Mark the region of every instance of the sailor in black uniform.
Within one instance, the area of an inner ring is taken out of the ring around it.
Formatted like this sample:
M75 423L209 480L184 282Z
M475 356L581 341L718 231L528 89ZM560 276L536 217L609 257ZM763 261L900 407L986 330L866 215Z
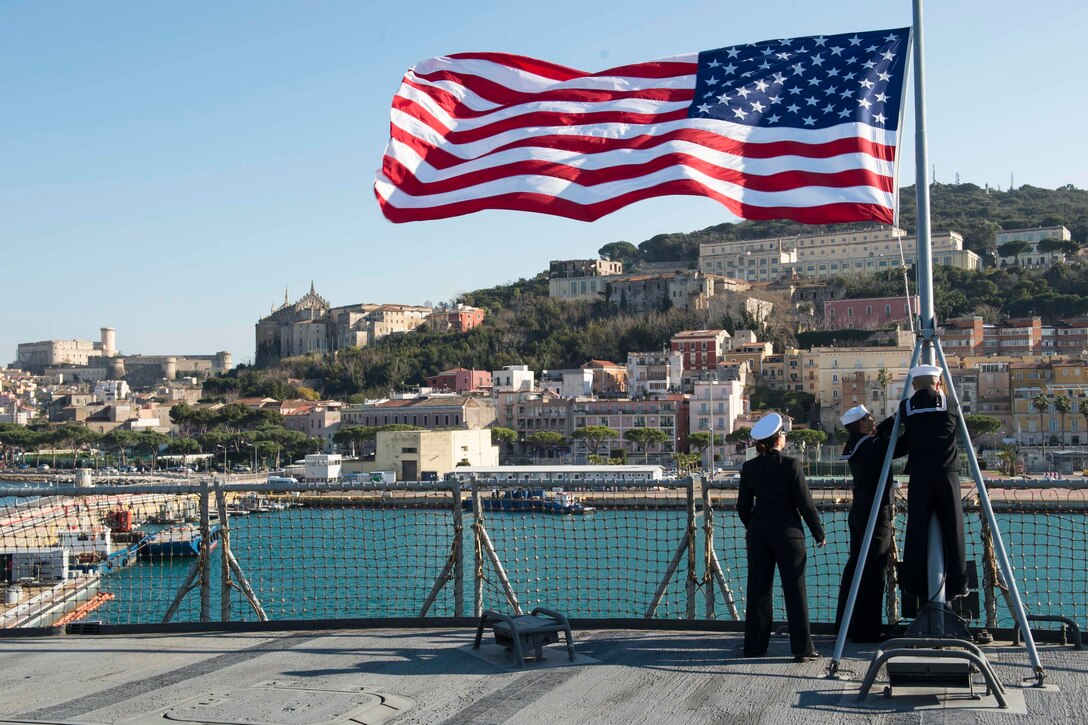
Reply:
M906 471L909 476L907 503L907 521L902 572L902 586L910 594L925 602L934 594L928 591L927 564L927 534L931 516L936 514L943 541L946 576L945 585L947 601L965 595L967 583L964 530L959 478L960 454L957 444L958 414L951 408L942 388L942 368L932 365L920 365L909 370L914 394L900 404L899 413L908 452Z
M776 564L781 577L792 651L797 662L819 658L810 636L805 578L806 548L802 523L803 517L819 547L825 544L824 532L799 462L780 453L784 441L782 416L768 412L750 431L759 455L742 465L737 503L738 514L747 531L748 571L744 656L760 656L767 652L772 626L772 588Z
M841 458L848 462L853 477L853 500L849 514L850 550L841 581L835 627L840 626L849 594L889 443L889 437L894 418L889 418L878 427L872 415L863 404L845 411L840 420L849 434ZM893 482L889 476L878 513L851 619L849 632L853 642L874 642L882 639L882 614L887 564L892 546L894 507ZM895 458L905 454L905 443L900 443L894 452Z

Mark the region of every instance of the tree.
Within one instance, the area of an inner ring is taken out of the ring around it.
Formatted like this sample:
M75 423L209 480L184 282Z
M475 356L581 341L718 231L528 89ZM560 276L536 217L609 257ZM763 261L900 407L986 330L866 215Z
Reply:
M561 433L554 431L538 431L531 434L526 437L526 443L537 451L548 450L554 451L566 443L566 438Z
M818 448L827 441L828 437L825 432L806 428L800 428L789 431L786 435L787 441L799 446L801 450L802 461L804 460L806 448L810 445L816 446Z
M887 368L882 367L877 372L876 380L881 387L883 399L883 416L889 415L888 400L888 387L894 378Z
M1019 458L1016 446L1007 444L1003 444L1001 449L997 455L999 462L1000 470L1007 475L1016 475L1019 471Z
M1046 437L1043 422L1043 415L1049 407L1050 401L1044 392L1041 392L1032 399L1031 404L1039 414L1039 425L1042 447L1045 452Z
M1031 243L1020 240L1012 240L997 247L998 254L1002 257L1016 257L1016 265L1020 266L1020 255L1024 254L1032 250Z
M136 433L135 449L146 452L151 458L151 469L154 470L157 466L157 458L160 450L171 442L169 437L164 434L154 431L144 431Z
M686 453L674 452L671 457L676 463L678 472L688 472L699 466L702 457L696 453Z
M361 448L364 442L369 440L373 440L376 433L376 428L372 426L350 426L342 428L335 433L332 440L342 449L349 448L351 456L355 457L357 447Z
M9 456L14 464L18 453L24 453L37 447L41 438L39 433L24 426L12 423L0 423L0 450L3 454L2 460L7 460Z
M965 423L972 441L977 441L979 437L997 432L1001 426L1001 420L995 417L985 415L971 414L965 414L964 419Z
M491 440L493 445L497 445L501 447L511 445L517 441L518 435L516 430L506 427L496 426L491 428Z
M1060 435L1063 445L1065 441L1066 421L1067 414L1071 412L1073 408L1073 403L1070 397L1066 395L1060 395L1055 398L1054 403L1055 410L1061 415L1061 433Z
M747 445L751 437L751 427L747 426L742 426L737 428L732 432L725 435L725 441L733 444L739 448Z
M688 435L688 446L696 448L698 452L699 460L702 460L702 455L712 444L710 431L706 432L699 431ZM726 438L718 434L714 434L713 439L713 445L716 446L722 444ZM710 461L708 467L714 468L716 457L715 455Z
M602 425L592 425L579 428L572 433L572 439L581 440L585 442L587 454L596 455L603 442L618 439L619 435L618 431Z
M618 241L604 245L598 250L598 254L602 257L615 261L622 261L627 265L639 259L640 251L635 245L625 241Z
M1076 242L1069 240L1051 238L1041 240L1037 246L1038 251L1044 253L1061 253L1069 256L1076 255L1080 250L1080 245Z
M640 428L627 429L623 434L624 439L636 445L640 451L644 452L644 462L648 462L648 453L651 446L662 444L669 440L669 434L658 428Z
M128 449L134 448L138 444L139 438L139 434L135 431L119 429L114 429L105 434L102 439L102 443L108 447L118 451L120 459L120 465L126 465L126 456Z

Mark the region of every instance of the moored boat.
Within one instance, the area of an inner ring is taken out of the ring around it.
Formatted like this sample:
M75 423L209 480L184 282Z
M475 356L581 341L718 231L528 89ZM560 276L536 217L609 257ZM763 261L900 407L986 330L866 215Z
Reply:
M534 489L511 489L503 491L492 491L489 496L481 496L480 501L482 509L486 512L515 512L572 515L582 515L595 513L595 509L581 503L573 494L559 490L547 491L540 488ZM472 499L466 499L463 504L464 509L472 509Z

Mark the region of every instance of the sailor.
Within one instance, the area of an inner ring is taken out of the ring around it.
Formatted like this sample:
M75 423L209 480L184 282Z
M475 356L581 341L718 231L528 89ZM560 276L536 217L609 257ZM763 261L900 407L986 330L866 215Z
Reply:
M780 572L789 628L791 650L796 662L819 659L810 635L805 577L806 549L802 517L819 547L825 544L824 532L798 460L780 453L784 443L783 418L777 413L768 413L753 426L751 433L758 455L744 463L741 470L737 506L739 517L747 530L748 570L746 619L743 654L748 657L761 656L767 652L772 626L772 591L775 567Z
M959 478L960 456L957 444L958 414L951 406L943 390L942 369L934 365L919 365L909 371L914 394L900 403L899 412L908 454L906 472L909 476L907 503L907 521L902 572L902 585L904 590L924 603L934 593L928 591L927 562L927 535L931 516L935 514L940 526L943 543L946 578L944 582L947 600L966 595L967 582L964 531Z
M841 581L835 627L840 626L851 587L889 443L894 417L888 419L878 426L869 410L862 404L846 411L839 419L849 434L840 459L847 461L853 477L853 500L848 517L850 536L850 550ZM882 616L886 571L893 540L894 495L890 473L883 494L852 614L849 632L853 642L874 642L882 640ZM905 454L905 442L900 442L894 452L895 458Z

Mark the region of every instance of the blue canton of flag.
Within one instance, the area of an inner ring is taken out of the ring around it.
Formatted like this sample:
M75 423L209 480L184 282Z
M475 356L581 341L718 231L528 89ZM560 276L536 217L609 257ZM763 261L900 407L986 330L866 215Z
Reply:
M766 128L817 129L857 122L888 130L897 130L900 120L910 36L910 28L765 41L699 52L695 96L688 113L690 118L713 119Z

